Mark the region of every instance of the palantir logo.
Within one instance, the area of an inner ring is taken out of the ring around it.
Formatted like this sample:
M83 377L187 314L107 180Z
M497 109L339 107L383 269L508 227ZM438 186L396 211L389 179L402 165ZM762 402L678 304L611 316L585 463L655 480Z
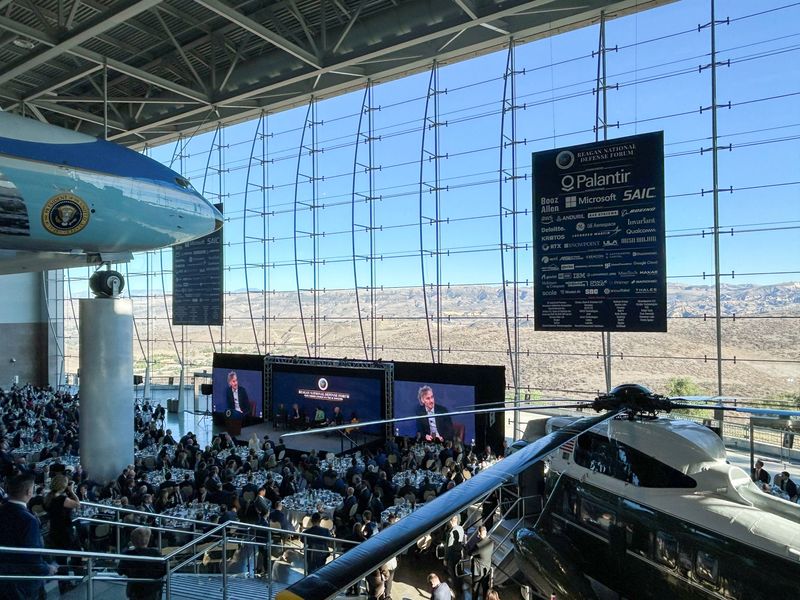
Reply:
M318 387L321 391L325 391L327 390L329 385L328 380L324 378L320 378L318 381Z
M571 191L575 188L575 178L571 175L566 175L562 177L561 184L562 191L566 192Z
M574 154L568 150L563 150L558 153L555 160L556 166L560 169L565 170L570 168L574 164L575 158Z

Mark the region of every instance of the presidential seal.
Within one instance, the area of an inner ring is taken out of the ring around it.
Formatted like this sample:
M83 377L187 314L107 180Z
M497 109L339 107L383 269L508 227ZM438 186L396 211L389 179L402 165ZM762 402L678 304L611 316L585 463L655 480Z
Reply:
M88 224L90 211L85 201L73 194L66 192L52 197L47 202L42 211L42 221L45 228L51 233L61 236L71 235L80 232Z

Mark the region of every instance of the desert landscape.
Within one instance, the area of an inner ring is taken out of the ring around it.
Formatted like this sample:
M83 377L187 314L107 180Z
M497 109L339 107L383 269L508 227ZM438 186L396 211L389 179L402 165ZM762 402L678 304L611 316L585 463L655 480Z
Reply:
M515 378L521 392L543 397L588 394L605 389L600 333L536 332L533 325L533 296L531 287L518 287L518 326L515 332L512 320L506 328L503 291L499 286L452 286L426 289L429 320L425 318L425 300L419 287L385 289L359 290L360 313L352 288L301 293L303 320L301 322L297 291L226 293L224 327L170 327L167 317L171 296L132 294L137 328L134 341L135 373L144 373L147 352L153 378L177 377L182 357L189 373L210 368L214 352L283 354L287 355L506 365L506 383L512 390ZM800 281L776 285L724 285L722 289L722 320L723 394L745 398L770 399L800 395ZM671 378L689 377L704 393L717 393L716 330L713 286L670 285L668 292L668 333L612 333L612 384L638 382L664 393ZM68 302L65 321L67 373L77 368L77 322L71 316ZM518 338L519 352L513 353L513 374L509 358L509 336L513 349ZM508 287L506 302L513 311L513 291ZM149 335L145 317L149 305L150 322Z

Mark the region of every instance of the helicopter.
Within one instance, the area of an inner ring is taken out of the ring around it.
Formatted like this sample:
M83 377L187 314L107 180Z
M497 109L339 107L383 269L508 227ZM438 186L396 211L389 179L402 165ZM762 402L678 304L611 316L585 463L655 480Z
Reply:
M588 403L539 407L524 406L452 412L452 415L503 410L591 409L604 414L579 418L529 444L406 516L398 525L386 529L279 593L278 600L316 600L331 598L459 513L550 456L545 507L534 526L517 529L514 534L515 558L521 575L541 596L572 599L622 598L788 598L800 580L800 506L764 493L741 468L728 464L722 440L711 430L694 422L658 416L676 409L720 409L739 413L797 415L796 411L695 404L658 395L643 386L626 383Z

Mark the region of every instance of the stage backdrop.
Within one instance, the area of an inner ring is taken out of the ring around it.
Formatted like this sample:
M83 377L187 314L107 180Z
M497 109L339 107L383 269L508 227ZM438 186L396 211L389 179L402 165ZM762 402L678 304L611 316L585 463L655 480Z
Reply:
M272 405L275 410L282 404L288 413L296 402L311 422L317 407L322 407L328 419L332 418L335 406L340 406L346 422L356 417L361 422L382 419L382 408L383 372L377 373L378 377L333 374L331 370L307 366L297 370L287 371L275 366L272 372ZM378 434L383 433L383 425L360 428L364 432ZM336 369L341 373L344 369Z

